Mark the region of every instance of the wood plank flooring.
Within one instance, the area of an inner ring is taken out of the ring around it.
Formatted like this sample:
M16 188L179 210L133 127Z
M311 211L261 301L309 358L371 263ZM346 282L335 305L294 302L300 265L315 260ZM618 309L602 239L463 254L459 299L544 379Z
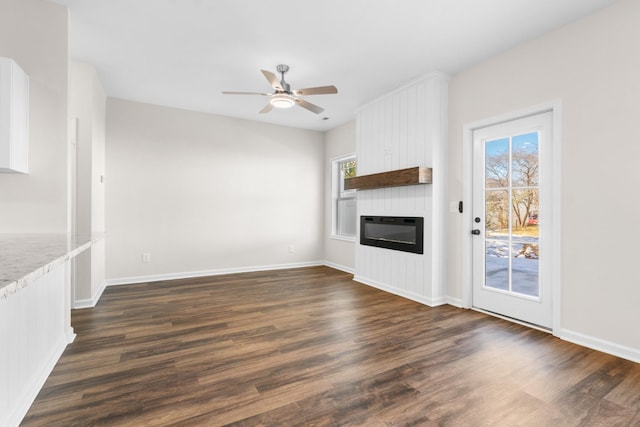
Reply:
M343 426L640 426L640 365L559 340L551 335L472 311L446 306L431 308L351 281L352 276L326 267L307 268L110 287L105 292L96 308L73 311L72 322L78 336L65 352L23 422L22 426Z

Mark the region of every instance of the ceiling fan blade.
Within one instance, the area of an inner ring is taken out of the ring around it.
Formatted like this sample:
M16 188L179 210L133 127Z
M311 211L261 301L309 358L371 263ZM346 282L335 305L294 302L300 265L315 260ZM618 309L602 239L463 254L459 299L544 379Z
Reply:
M293 91L294 94L300 96L312 95L327 94L336 94L339 92L335 86L331 85L332 86L312 87L314 88L297 89Z
M227 91L223 91L222 94L229 95L254 95L269 96L272 94L268 93L250 92L249 92Z
M261 71L272 87L278 91L283 91L282 85L275 74L269 71L265 70L261 70Z
M272 104L270 103L268 103L263 109L258 112L261 114L262 114L270 112L273 108Z
M318 106L302 99L300 98L294 98L296 103L300 106L308 110L317 114L318 114L324 111L324 108Z

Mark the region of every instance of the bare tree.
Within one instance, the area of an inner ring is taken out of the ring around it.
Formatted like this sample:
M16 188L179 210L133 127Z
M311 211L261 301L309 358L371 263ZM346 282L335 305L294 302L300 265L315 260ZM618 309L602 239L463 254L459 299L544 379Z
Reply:
M514 189L512 197L512 206L514 211L517 227L527 227L529 218L536 210L539 205L538 194L539 160L537 151L526 150L523 146L518 146L512 152L512 186L521 189Z
M512 186L511 203L515 227L527 227L529 218L537 211L538 201L538 176L539 164L537 150L528 150L525 145L518 144L512 151L510 162L509 152L507 151L488 156L485 161L486 189L506 189ZM505 198L505 191L486 191L487 227L508 228L508 214L507 210L508 202Z

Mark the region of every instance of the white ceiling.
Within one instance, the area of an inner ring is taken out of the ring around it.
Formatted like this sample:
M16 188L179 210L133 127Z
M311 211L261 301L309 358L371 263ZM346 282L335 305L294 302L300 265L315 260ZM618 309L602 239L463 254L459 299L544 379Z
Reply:
M314 130L327 130L353 119L355 109L433 70L453 75L476 63L611 4L613 0L260 0L51 0L70 7L71 57L95 65L108 96ZM280 62L291 66L286 78L293 89L327 85L337 85L339 94L308 96L307 100L326 108L319 116L299 107L258 114L267 101L267 97L221 95L224 90L267 92L272 91L259 69L273 71Z

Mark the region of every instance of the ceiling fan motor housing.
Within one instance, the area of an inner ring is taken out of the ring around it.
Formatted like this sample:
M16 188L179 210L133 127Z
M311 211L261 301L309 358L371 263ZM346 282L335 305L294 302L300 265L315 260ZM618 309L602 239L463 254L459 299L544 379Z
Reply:
M277 72L283 74L289 71L289 66L285 64L278 64L276 68Z

